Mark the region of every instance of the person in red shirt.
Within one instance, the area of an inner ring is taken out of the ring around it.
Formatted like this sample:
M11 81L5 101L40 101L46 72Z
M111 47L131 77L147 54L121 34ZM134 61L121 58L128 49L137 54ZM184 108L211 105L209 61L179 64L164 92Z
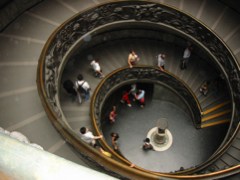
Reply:
M116 106L113 106L113 108L109 115L109 117L110 123L114 123L116 120L117 113L116 112Z
M129 92L125 91L124 92L121 99L121 103L127 103L127 104L130 108L132 106L129 98Z

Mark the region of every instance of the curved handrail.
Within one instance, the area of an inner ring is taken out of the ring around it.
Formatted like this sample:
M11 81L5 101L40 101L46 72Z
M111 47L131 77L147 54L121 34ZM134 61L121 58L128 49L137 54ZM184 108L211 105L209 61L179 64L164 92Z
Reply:
M231 81L227 78L228 83L236 80L234 79L239 79L239 75L234 71L232 69L238 68L235 59L227 51L223 49L225 46L219 46L219 40L215 34L209 29L202 24L196 19L192 17L187 16L183 13L173 8L155 3L150 1L147 2L143 1L131 1L131 3L124 1L119 1L117 2L105 3L97 6L96 10L92 10L88 9L82 13L82 17L75 16L69 23L61 32L58 37L55 41L56 45L52 47L52 51L58 51L56 59L63 58L62 54L65 54L73 44L78 38L84 36L87 32L104 24L111 23L114 21L132 20L140 22L142 21L146 21L158 24L164 26L170 27L177 31L181 31L185 36L196 38L196 42L204 47L212 56L222 69L225 75L230 77ZM240 97L238 97L238 93L234 93L235 103ZM89 27L80 26L80 22L85 25L89 25ZM144 13L147 12L148 16L145 17ZM235 87L234 91L240 91ZM215 41L208 41L212 38ZM226 67L227 71L224 71L224 67ZM185 23L181 23L182 19ZM69 35L65 34L69 31ZM236 83L232 82L233 86ZM46 61L50 61L48 58ZM231 119L237 119L236 117ZM232 112L232 117L234 114ZM229 63L229 59L231 63Z
M136 77L129 77L131 80L131 78L134 79L134 81L137 77L140 82L141 78L147 79L150 83L151 80L151 82L155 81L156 78L158 74L154 74L156 75L156 77L152 77L152 74L155 73L159 72L159 74L166 75L171 78L175 80L174 82L180 82L178 83L182 85L181 89L183 86L186 90L186 92L184 93L189 93L194 102L195 103L190 105L192 105L191 108L196 109L195 113L198 112L198 114L195 114L195 118L199 116L200 116L200 112L202 111L200 104L197 98L188 85L183 81L176 76L169 72L165 70L164 72L160 71L159 68L157 68L153 66L141 65L137 65L139 66L135 66L133 69L139 69L138 74L140 76ZM109 83L110 83L112 87L112 83L110 81L111 77L114 76L114 75L119 77L120 76L122 72L127 70L129 74L131 71L132 70L127 67L121 67L123 68L119 68L110 73L100 82L95 91L91 103L91 111L93 111L95 105L97 93L99 93L100 89L103 86L104 82L106 87L108 82ZM149 74L145 74L147 75L144 77L144 73L147 73L145 72L141 73L141 70L149 70ZM125 77L127 75L122 74L125 78L124 80L125 80L126 82L128 77ZM177 92L181 91L180 90L180 88L178 88ZM93 115L92 117L95 119L96 119ZM187 94L183 94L182 94L183 96ZM133 73L136 73L134 70ZM108 91L108 94L109 94L110 91ZM109 96L108 95L104 95L107 96ZM160 79L163 80L165 79Z
M84 143L77 141L79 140L68 126L64 120L64 116L58 103L58 86L57 82L59 79L59 65L65 62L64 58L71 46L74 46L78 39L84 35L89 31L106 23L110 23L116 20L122 20L131 19L135 21L148 21L159 24L159 25L169 27L184 34L197 43L201 44L212 56L226 76L232 93L232 98L236 104L236 111L240 113L240 91L238 87L240 82L239 73L239 66L231 51L228 48L224 42L212 31L195 18L168 6L149 1L116 1L110 3L109 2L98 5L96 5L94 9L90 8L76 15L57 28L51 36L44 47L39 60L37 79L38 91L45 110L50 120L66 140L79 150L82 149L87 152L90 157L96 157L98 162L101 160L98 159L99 153L94 154L92 149L88 147L84 147ZM233 113L232 119L236 121L239 119L238 113ZM150 12L153 18L144 16L145 12ZM105 19L98 21L99 13L103 15ZM121 171L124 175L133 169L126 168L127 172ZM79 23L82 23L90 26L82 28ZM113 14L106 14L106 10L110 10L107 13L111 12L115 10ZM105 164L108 159L103 157ZM171 177L163 174L162 177ZM125 12L131 12L128 16ZM214 39L210 43L209 39ZM125 7L127 10L122 11Z
M86 157L88 161L89 161L96 166L103 168L105 166L104 170L111 174L120 178L124 177L122 176L127 176L134 177L138 179L142 179L144 177L147 179L158 179L158 177L147 173L141 172L139 172L134 169L130 168L127 166L110 158L108 158L103 155L96 150L85 143L74 133L70 130L70 129L66 124L66 123L57 118L57 116L52 111L46 99L46 96L43 91L39 90L44 86L44 82L40 80L42 78L38 77L37 79L37 83L39 87L38 89L39 91L39 95L42 101L43 106L46 112L49 119L57 130L58 130L65 140L69 143L80 153L82 157ZM121 172L122 175L118 174L114 173L115 172ZM40 71L40 68L38 68L38 71ZM108 167L108 169L105 168Z
M181 85L177 85L176 81L183 86L186 90L183 94L187 93L191 96L190 101L192 98L195 103L196 103L195 108L195 117L193 116L194 119L197 116L201 117L200 116L201 109L198 100L195 95L185 82L180 79L176 76L171 73L166 71L162 72L159 68L152 66L142 65L138 65L131 69L128 67L122 67L115 70L107 75L98 85L93 93L90 107L91 111L90 114L95 132L98 134L96 135L102 135L101 131L99 127L100 122L99 122L101 115L99 112L100 107L104 106L104 99L106 99L106 94L104 98L99 100L96 98L99 98L98 94L105 94L105 92L101 93L101 88L108 92L108 95L111 94L111 89L115 89L115 85L111 82L111 77L112 77L116 76L121 78L121 73L124 77L124 81L121 81L121 84L131 81L136 79L135 75L129 79L125 76L126 74L130 75L132 70L134 74L137 70L139 73L138 82L141 82L142 78L146 79L147 78L149 82L155 83L158 81L153 81L149 75L148 74L146 78L142 75L141 74L141 70L144 69L149 70L149 74L152 74L152 76L157 77L157 74L154 73L150 70L154 70L156 73L158 72L163 75L166 74L173 79L175 79L174 83L178 87ZM131 166L131 162L130 162L125 158L120 155L113 150L104 139L101 139L100 141L104 148L111 152L117 159ZM137 167L137 168L147 172L150 172L155 174L159 174L158 172L154 172L152 171L146 170L140 167ZM111 84L110 89L106 89L108 83ZM181 88L175 91L178 92L180 96L182 94L179 92ZM96 107L97 102L101 102L101 104L100 104ZM194 104L191 107L190 109L194 108ZM124 71L127 71L125 75ZM97 108L98 112L95 111ZM119 83L116 84L119 86ZM162 79L158 80L161 81ZM198 112L198 115L197 114L196 112ZM142 72L145 73L147 72ZM98 117L95 116L97 115Z
M201 164L197 167L191 168L189 170L183 171L178 173L178 171L176 174L188 173L188 174L192 173L196 173L198 171L203 170L203 169L208 167L209 165L210 164L217 160L220 156L224 154L224 153L229 147L232 143L236 137L238 133L240 130L240 122L237 126L236 130L234 132L231 137L224 145L220 150L218 150L216 154L215 154L211 157L205 162ZM240 168L239 171L240 173Z

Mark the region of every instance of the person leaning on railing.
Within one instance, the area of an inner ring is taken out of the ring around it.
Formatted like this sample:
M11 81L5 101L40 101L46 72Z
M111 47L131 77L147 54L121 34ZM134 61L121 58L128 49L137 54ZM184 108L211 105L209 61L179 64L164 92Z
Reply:
M103 138L103 136L102 135L98 136L94 136L92 132L90 131L89 130L89 129L85 127L81 127L80 129L81 139L88 144L94 147L95 148L96 148L103 154L108 157L111 157L111 154L108 152L103 150L101 146L99 144L98 145L96 140Z

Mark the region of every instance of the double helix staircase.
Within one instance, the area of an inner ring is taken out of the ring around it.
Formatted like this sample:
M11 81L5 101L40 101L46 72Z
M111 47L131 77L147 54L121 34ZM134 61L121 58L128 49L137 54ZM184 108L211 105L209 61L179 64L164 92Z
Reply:
M109 2L106 0L79 1L56 0L51 1L43 1L25 12L19 17L14 20L0 35L0 58L1 78L0 99L0 116L1 122L0 126L10 131L16 130L21 132L27 136L30 140L39 144L47 151L77 163L87 166L82 160L74 149L58 134L46 115L39 99L36 84L36 75L38 60L43 47L54 30L60 26L63 22L84 9L94 7L99 4ZM179 68L179 60L182 56L183 49L174 47L170 43L162 44L157 41L147 40L130 40L124 41L116 41L91 49L87 52L82 53L67 65L62 77L62 81L68 78L75 80L78 73L82 73L87 81L89 81L93 92L100 80L93 77L89 68L89 58L98 56L105 75L116 69L127 65L127 56L130 48L133 48L141 58L140 64L154 65L156 61L155 56L162 51L167 53L166 70L179 78L187 84L193 91L200 103L202 110L202 128L223 123L229 123L232 108L229 102L229 98L221 94L218 96L214 93L210 91L206 97L199 95L199 88L203 81L208 79L210 71L205 63L198 63L200 60L195 57L186 70L182 71ZM206 26L213 30L227 45L231 50L236 59L240 62L240 49L239 38L240 24L238 19L239 15L230 8L216 1L197 0L193 2L189 0L173 1L168 1L156 1L173 7L187 13L203 22ZM85 102L80 105L72 101L65 92L61 88L60 95L62 109L71 128L78 134L79 127L84 126L91 127L89 112L89 102ZM211 166L213 170L219 170L239 164L240 160L240 133L238 132L230 147L221 157L213 162Z
M127 60L129 49L134 49L140 57L140 60L138 64L155 66L157 62L156 56L163 51L167 55L166 62L166 71L177 77L190 87L198 100L203 111L202 123L210 122L211 119L211 125L230 121L231 107L226 106L230 104L227 92L223 92L219 89L218 95L212 86L209 88L209 92L205 98L200 92L199 94L199 89L203 81L207 80L216 74L211 66L206 63L201 63L207 60L194 58L190 60L188 69L184 70L180 70L179 66L182 55L180 47L173 46L169 43L164 42L138 38L138 39L119 40L111 41L111 42L99 45L91 49L84 50L84 53L76 55L67 65L63 77L63 81L70 79L75 82L78 72L84 75L86 81L90 82L91 87L94 89L101 80L94 77L89 67L92 59L96 58L100 58L100 64L104 74L108 74L116 69L127 65ZM65 102L62 100L63 111L65 112L65 107L69 110L69 104L65 105ZM206 127L206 125L202 127Z

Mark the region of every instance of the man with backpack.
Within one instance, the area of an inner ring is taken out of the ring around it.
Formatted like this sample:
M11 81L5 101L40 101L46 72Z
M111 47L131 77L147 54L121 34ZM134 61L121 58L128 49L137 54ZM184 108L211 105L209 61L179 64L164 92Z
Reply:
M81 93L84 93L85 99L86 102L90 97L90 91L91 89L89 83L83 79L83 77L80 73L77 77L77 81L75 82L75 86L77 93L80 105L82 102Z

